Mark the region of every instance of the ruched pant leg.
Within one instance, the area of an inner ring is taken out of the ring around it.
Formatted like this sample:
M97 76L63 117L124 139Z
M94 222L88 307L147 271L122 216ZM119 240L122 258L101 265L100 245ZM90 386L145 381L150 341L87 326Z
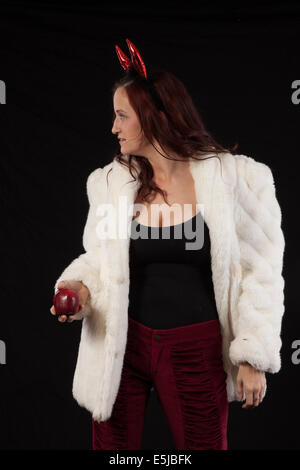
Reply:
M168 421L176 449L181 450L227 450L228 402L226 388L226 374L223 367L222 356L222 341L219 320L213 320L171 329L151 329L134 320L129 317L128 335L120 386L111 417L105 422L97 422L93 420L93 449L98 450L118 449L139 450L141 446L146 408L152 386L156 388L157 394Z

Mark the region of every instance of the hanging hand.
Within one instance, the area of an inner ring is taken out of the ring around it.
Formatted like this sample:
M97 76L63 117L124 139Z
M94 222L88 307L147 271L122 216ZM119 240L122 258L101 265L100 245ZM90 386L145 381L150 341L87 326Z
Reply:
M241 408L250 409L256 407L262 402L266 386L265 372L258 370L248 363L244 362L239 365L239 369L237 377L237 388L240 400L242 400L245 391L246 401Z

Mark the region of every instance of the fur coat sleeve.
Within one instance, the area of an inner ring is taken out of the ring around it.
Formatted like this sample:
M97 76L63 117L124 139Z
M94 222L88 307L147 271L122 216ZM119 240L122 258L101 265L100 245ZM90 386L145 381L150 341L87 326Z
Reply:
M91 316L93 309L93 302L95 295L99 290L99 271L100 267L98 261L101 241L96 235L96 222L97 224L96 212L97 206L104 195L100 193L103 187L101 179L105 176L102 168L98 168L88 175L86 187L89 204L89 210L83 234L83 245L85 252L71 262L65 269L55 283L55 293L57 290L57 285L63 280L74 280L81 281L88 287L91 294L88 299L84 308L77 314L73 318L79 320L85 317ZM92 187L98 187L98 193L91 190Z
M237 162L238 166L234 208L235 231L239 246L240 266L240 293L237 304L237 318L233 325L234 340L230 343L229 356L233 364L238 365L242 362L246 361L256 368L267 372L276 373L281 369L280 351L282 342L280 337L281 323L284 310L284 280L282 276L283 257L285 244L284 238L281 228L281 210L277 200L272 172L266 164L258 162L250 157L239 156Z

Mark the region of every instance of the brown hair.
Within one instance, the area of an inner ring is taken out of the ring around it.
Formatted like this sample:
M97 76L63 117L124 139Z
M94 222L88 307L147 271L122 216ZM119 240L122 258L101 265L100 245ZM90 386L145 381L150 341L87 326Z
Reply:
M160 69L153 69L151 75L153 85L167 112L168 116L162 116L149 92L141 83L130 76L125 75L113 85L112 91L113 95L120 86L126 88L129 103L135 111L138 117L145 136L155 149L160 153L154 144L153 137L158 142L164 152L168 155L166 149L174 151L176 155L181 155L184 160L190 158L204 160L208 158L217 158L221 161L218 155L205 158L200 156L210 152L219 153L228 152L235 153L238 146L237 142L232 148L227 149L217 142L206 129L202 119L193 102L185 86L173 73ZM152 194L161 193L166 203L166 192L157 186L153 179L154 174L152 165L146 157L129 155L127 160L118 149L114 155L114 159L129 168L130 173L134 180L139 179L141 183L138 193L139 200L148 201ZM178 158L170 158L160 154L165 158L178 161Z

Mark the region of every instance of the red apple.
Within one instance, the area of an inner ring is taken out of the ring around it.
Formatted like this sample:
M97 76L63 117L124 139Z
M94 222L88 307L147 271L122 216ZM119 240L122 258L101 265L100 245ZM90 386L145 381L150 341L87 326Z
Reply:
M59 289L57 293L53 296L53 304L55 308L56 314L61 315L70 315L75 314L79 311L80 307L79 302L79 298L78 294L74 291L70 289L65 288L63 289Z

